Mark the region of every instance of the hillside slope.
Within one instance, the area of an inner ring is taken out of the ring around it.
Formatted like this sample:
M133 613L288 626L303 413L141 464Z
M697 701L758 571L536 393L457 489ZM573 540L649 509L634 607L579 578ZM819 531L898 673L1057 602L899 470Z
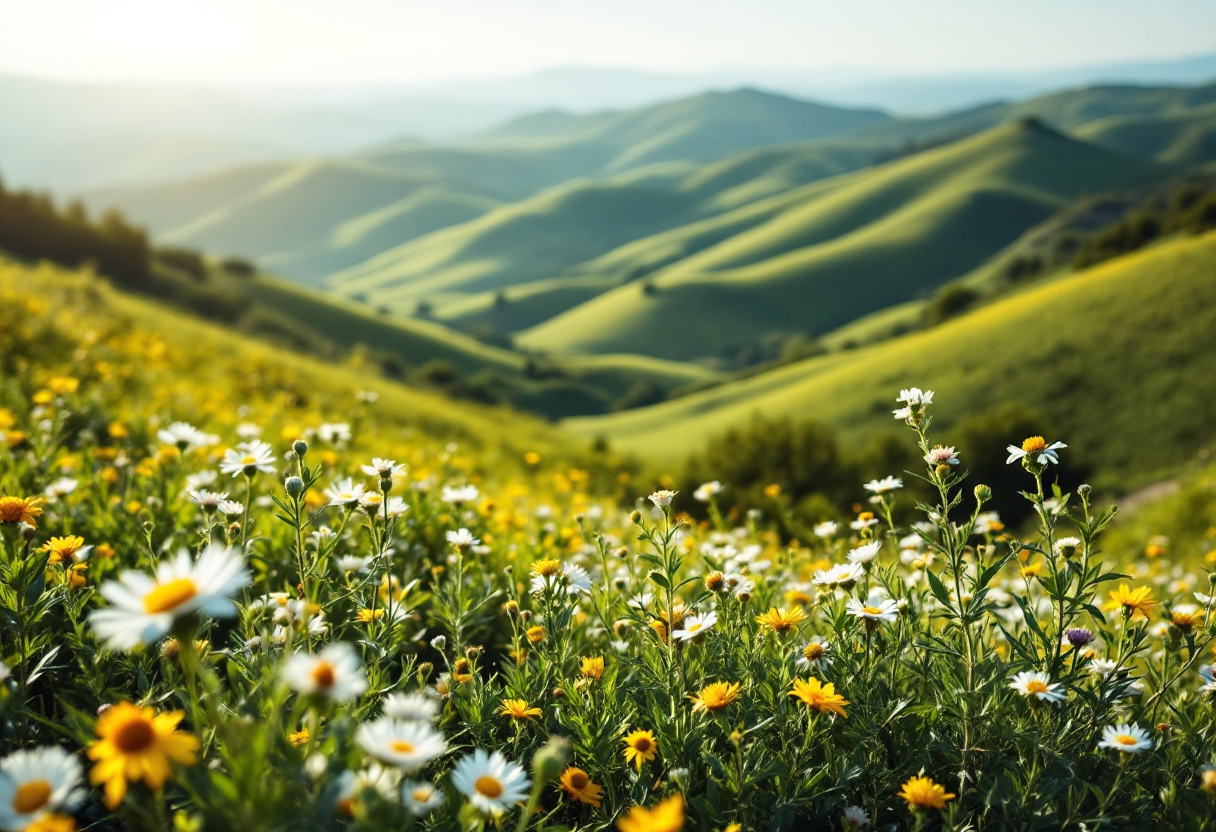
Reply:
M774 332L823 334L867 313L911 299L974 268L1026 230L1082 193L1143 184L1165 175L1158 165L1065 137L1032 121L998 127L972 138L812 186L805 196L760 222L661 269L644 283L620 287L526 332L518 340L527 347L559 354L633 351L678 360L723 357Z
M1127 487L1151 481L1155 473L1190 457L1216 434L1209 415L1216 409L1216 350L1211 334L1216 328L1216 232L1201 237L1175 240L1012 295L930 330L896 338L864 349L821 356L657 406L605 417L568 420L564 426L581 436L608 438L617 448L668 461L699 449L706 438L757 413L825 421L840 430L843 442L861 441L891 423L891 391L914 384L939 391L934 417L944 429L981 402L988 408L1012 403L1038 411L1061 428L1073 454L1102 464L1110 477L1129 476Z

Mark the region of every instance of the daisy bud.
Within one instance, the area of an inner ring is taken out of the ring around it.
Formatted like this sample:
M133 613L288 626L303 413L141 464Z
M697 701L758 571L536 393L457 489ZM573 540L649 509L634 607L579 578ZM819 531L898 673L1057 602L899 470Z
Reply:
M705 583L706 589L712 592L721 592L725 587L725 578L721 572L716 571L709 574L705 579Z
M937 477L944 477L950 470L950 466L944 463L936 466L935 470Z
M23 541L27 543L32 542L35 536L36 530L33 526L23 523L21 526L21 536Z
M381 491L386 494L391 491L393 483L391 476L387 477L380 478L379 486Z
M228 528L228 535L230 539L239 539L241 532L241 524L238 522L232 522Z
M306 455L309 446L305 440L301 439L298 439L293 442L292 447L293 452L301 459Z
M286 491L292 498L297 498L304 492L304 482L299 476L291 476L286 479L284 485Z
M585 514L581 512L574 514L574 521L579 524L583 522L585 518Z
M538 783L543 783L551 781L557 778L565 768L569 752L569 742L562 737L550 737L549 741L540 749L536 752L533 758L533 772Z
M180 650L180 645L176 638L168 638L162 644L160 650L161 656L166 659L171 660L178 658Z
M1077 487L1077 494L1080 496L1082 500L1088 500L1092 492L1092 487L1088 484L1083 484Z
M556 700L562 699L565 695L564 689L560 687L555 687L551 693L551 697Z
M640 512L635 509L630 515L630 521L636 525L640 525L642 521L642 516Z
M520 610L518 603L512 599L503 604L502 608L504 612L508 617L515 618L519 616Z
M520 610L520 619L525 622L529 621L532 618L533 614L531 610Z
M623 546L616 549L613 554L618 559L623 559L627 556L628 552L628 548Z
M446 646L446 637L443 635L438 635L432 639L430 643L432 648L439 651L443 651Z
M471 659L475 659L481 655L483 648L479 645L470 645L465 648L465 656Z
M974 491L974 495L978 503L984 503L991 499L992 495L992 490L988 485L980 484L975 486Z

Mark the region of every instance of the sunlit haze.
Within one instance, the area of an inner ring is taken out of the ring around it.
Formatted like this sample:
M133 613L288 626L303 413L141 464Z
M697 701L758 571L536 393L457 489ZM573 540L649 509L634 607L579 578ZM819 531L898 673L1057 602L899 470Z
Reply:
M73 80L125 80L254 85L406 85L461 78L503 77L569 65L616 67L665 72L697 72L725 68L847 68L919 74L1027 70L1174 59L1216 50L1216 3L1189 0L1157 0L1151 4L1121 0L1001 0L994 2L867 0L860 2L673 0L620 0L610 3L557 0L418 2L411 0L209 0L0 0L0 72Z

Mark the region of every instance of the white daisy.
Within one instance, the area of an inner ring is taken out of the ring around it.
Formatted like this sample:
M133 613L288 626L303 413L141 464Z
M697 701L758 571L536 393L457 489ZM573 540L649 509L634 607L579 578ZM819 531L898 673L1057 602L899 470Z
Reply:
M224 458L220 465L221 472L235 477L241 475L252 476L258 472L267 473L274 473L275 469L274 465L276 458L270 445L260 440L253 440L236 445L236 449L230 449L225 452Z
M882 547L882 541L873 541L852 549L846 556L848 561L855 564L865 564L874 560L878 555Z
M828 653L830 649L830 642L826 640L813 639L797 652L796 665L803 671L830 666L832 660Z
M897 401L910 406L921 406L929 404L933 402L934 391L923 391L919 388L913 387L914 388L901 389Z
M198 490L190 490L188 493L190 500L200 506L204 512L209 513L215 512L221 504L227 499L228 495L226 492L216 492L203 489Z
M389 518L393 518L398 517L406 513L410 508L401 497L394 497L389 499L385 512Z
M680 628L673 631L671 636L675 639L685 641L707 632L714 627L717 621L717 612L712 610L702 615L692 615L686 616Z
M1001 529L1003 526L998 512L983 512L977 515L973 529L974 533L980 535L984 535Z
M1102 738L1099 744L1099 749L1110 749L1130 754L1137 754L1152 748L1153 742L1148 732L1137 725L1126 723L1120 723L1103 729Z
M1106 677L1115 670L1118 664L1115 661L1107 659L1096 658L1091 661L1090 671L1095 675Z
M434 698L418 692L410 693L395 692L386 697L382 705L382 710L385 716L393 719L426 723L433 721L439 714L439 704Z
M1202 665L1198 668L1198 672L1206 683L1198 690L1207 693L1216 692L1216 665Z
M813 577L813 583L822 586L835 587L850 586L864 576L864 570L860 563L835 564L827 570L818 570Z
M693 495L695 499L701 502L707 502L723 492L724 488L721 482L714 480L701 485L695 490Z
M112 606L92 612L90 623L95 633L110 649L129 650L140 644L152 643L166 635L178 619L199 612L212 617L231 617L237 613L231 597L251 581L251 577L238 550L212 543L193 561L188 550L180 549L176 556L157 564L155 576L132 570L124 571L116 581L105 581L98 591Z
M219 503L217 507L219 512L229 518L239 517L244 511L244 504L239 501L229 500L224 500Z
M171 424L166 428L157 431L157 438L163 444L177 447L180 451L184 451L199 444L204 436L198 429L188 423L179 421Z
M354 800L366 790L372 789L387 801L392 801L396 796L402 776L397 770L374 761L358 772L344 771L336 778L338 807L346 816L354 816Z
M445 534L448 543L458 550L466 550L480 543L480 540L473 535L468 529L462 527L455 531L449 531Z
M423 817L444 804L444 793L431 783L411 781L406 780L401 786L401 798L406 810L416 817Z
M834 521L824 521L815 525L812 530L815 535L821 538L829 538L835 535L839 525Z
M870 825L870 818L863 808L854 805L845 808L843 813L844 817L845 827L852 829L860 829Z
M22 830L49 812L71 813L87 795L82 786L82 766L77 757L57 746L45 746L39 748L17 751L0 761L0 828L11 830Z
M936 466L944 464L951 465L959 465L958 453L955 447L951 446L935 446L923 456L925 461L931 465Z
M335 560L335 565L339 572L346 573L362 573L366 571L370 562L370 558L353 555L345 555Z
M1007 465L1027 457L1032 457L1037 464L1045 466L1050 463L1059 464L1059 458L1056 451L1068 447L1062 442L1056 441L1048 445L1042 437L1030 437L1024 441L1023 446L1007 445L1008 454Z
M303 694L322 697L341 702L356 699L367 690L368 683L362 669L359 657L353 646L344 642L333 642L316 654L296 653L288 658L281 669L282 676L289 686Z
M323 442L331 444L341 444L349 442L352 437L351 426L347 423L327 423L319 426L317 430L317 437Z
M895 600L872 594L864 602L852 597L846 605L846 613L867 621L879 621L891 623L898 619L899 605Z
M361 725L356 735L356 740L369 755L408 774L418 771L429 762L446 752L447 748L443 736L425 723L383 718Z
M472 484L461 487L444 486L441 493L441 500L446 503L458 506L475 501L478 497L480 493L478 488Z
M451 773L451 782L456 789L467 797L472 805L484 814L497 817L528 797L531 783L522 767L508 760L498 750L488 754L484 749L477 749L457 762Z
M78 480L68 477L61 477L50 483L44 490L44 494L49 500L54 501L65 497L75 491L78 485Z
M1046 701L1053 704L1067 700L1067 694L1060 683L1052 683L1048 674L1041 672L1024 671L1014 675L1009 686L1023 696L1034 697L1041 701Z
M654 492L647 498L658 508L664 508L670 506L673 499L679 492L663 489Z
M888 476L880 480L872 480L864 484L865 489L875 494L879 495L888 493L903 487L903 480L892 476Z
M262 432L262 427L252 423L243 423L237 426L236 431L237 435L243 440L251 440L259 438Z
M331 506L351 506L358 503L366 488L361 484L355 484L351 478L347 477L334 483L324 492Z
M383 479L404 475L406 472L406 466L397 464L394 460L378 458L373 458L370 465L362 465L361 469L366 475Z

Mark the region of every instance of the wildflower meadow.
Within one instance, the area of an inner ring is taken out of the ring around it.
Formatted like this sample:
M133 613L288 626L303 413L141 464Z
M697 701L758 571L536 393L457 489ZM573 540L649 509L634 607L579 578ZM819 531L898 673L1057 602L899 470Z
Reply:
M1015 532L987 508L992 489L967 478L968 462L934 428L932 391L892 391L892 411L925 465L858 483L856 515L823 519L801 539L785 533L777 483L770 511L731 512L731 491L718 482L675 484L669 490L599 493L585 471L548 472L535 451L494 473L458 465L459 446L414 447L377 429L377 396L351 393L363 421L262 424L254 406L193 416L152 390L125 396L97 350L129 343L118 333L55 350L51 334L75 329L10 292L4 346L29 357L4 386L1 480L0 827L6 830L140 829L675 830L913 829L1205 829L1216 823L1211 580L1203 571L1103 550L1103 533L1113 516L1084 485L1069 494L1052 485L1068 437L1016 437L990 451L1021 470L1034 522ZM912 477L933 497L914 507L900 501ZM702 520L674 508L679 490L694 492Z

